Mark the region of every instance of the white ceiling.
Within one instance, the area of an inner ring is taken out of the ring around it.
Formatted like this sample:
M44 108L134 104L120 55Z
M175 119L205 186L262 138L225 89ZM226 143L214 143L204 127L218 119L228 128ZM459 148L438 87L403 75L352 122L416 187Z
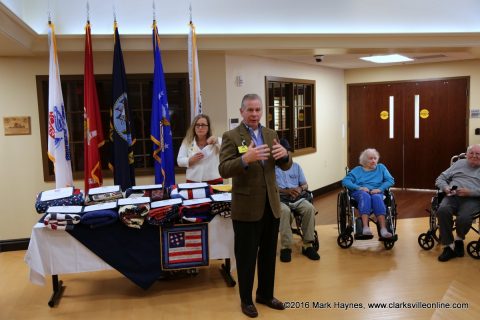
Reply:
M193 9L193 20L196 26L199 51L223 51L236 54L246 54L318 65L313 56L317 54L324 55L321 65L343 69L380 66L376 64L359 60L359 56L390 53L400 53L415 59L412 63L439 62L480 58L480 0L405 0L401 1L377 0L180 0L172 1L156 0L0 0L0 56L27 56L47 53L46 37L48 16L55 22L59 51L83 51L84 26L87 18L87 1L94 40L94 49L98 51L111 51L113 46L111 37L114 13L117 19L122 40L122 46L125 51L150 50L151 23L155 14L162 40L162 50L186 50L186 36L188 32L189 4Z

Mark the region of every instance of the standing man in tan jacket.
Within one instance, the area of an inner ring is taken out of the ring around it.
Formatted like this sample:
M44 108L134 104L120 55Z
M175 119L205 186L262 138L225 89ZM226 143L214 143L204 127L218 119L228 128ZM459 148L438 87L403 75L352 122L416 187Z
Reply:
M259 316L257 310L253 303L252 294L255 271L255 267L258 259L258 286L256 292L256 302L278 310L284 310L283 303L274 297L274 288L276 253L279 225L280 210L279 191L276 183L275 164L284 170L289 169L292 163L291 157L287 150L279 144L279 140L275 131L264 127L260 124L263 108L261 98L256 94L248 94L243 97L240 110L243 121L238 127L223 134L220 156L219 172L223 178L233 178L232 197L232 214L235 244L235 253L242 312L251 318Z

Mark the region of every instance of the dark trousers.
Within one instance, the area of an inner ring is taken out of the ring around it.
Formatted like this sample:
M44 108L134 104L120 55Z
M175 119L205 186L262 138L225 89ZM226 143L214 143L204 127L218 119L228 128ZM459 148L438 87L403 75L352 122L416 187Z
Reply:
M473 221L473 214L480 211L480 203L477 198L467 197L450 196L448 197L444 197L437 211L437 215L440 229L440 238L442 245L448 245L454 242L454 238L452 233L453 227L453 215L456 214L457 216L455 224L456 224L456 232L459 237L463 239L470 229Z
M273 299L275 273L276 253L279 225L279 219L274 217L269 204L267 200L263 217L258 221L248 222L233 220L234 238L234 246L237 268L238 283L241 301L246 304L253 304L252 295L256 264L257 264L258 280L257 295L267 299Z

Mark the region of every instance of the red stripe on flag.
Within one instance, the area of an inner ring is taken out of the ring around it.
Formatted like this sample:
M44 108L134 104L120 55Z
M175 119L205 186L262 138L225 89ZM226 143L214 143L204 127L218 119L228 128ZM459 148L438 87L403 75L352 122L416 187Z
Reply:
M192 251L176 252L171 252L170 251L169 256L184 256L196 254L202 254L202 250L201 249L199 250Z

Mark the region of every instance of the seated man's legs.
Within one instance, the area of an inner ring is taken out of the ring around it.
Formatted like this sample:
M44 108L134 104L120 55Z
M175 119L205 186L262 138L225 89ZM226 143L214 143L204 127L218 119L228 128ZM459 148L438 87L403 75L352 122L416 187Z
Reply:
M314 206L310 202L306 200L302 200L296 207L294 211L302 216L302 225L301 225L303 236L303 244L302 253L310 259L315 260L321 259L319 255L314 249L312 243L315 238L315 216L316 210Z
M439 225L440 237L440 241L444 248L443 252L438 258L439 261L444 262L456 257L454 250L454 240L452 232L453 230L453 216L454 212L458 211L459 205L458 197L450 197L446 196L443 199L436 213Z
M357 190L353 192L352 191L351 195L356 201L358 205L358 210L362 220L363 226L363 232L361 232L365 235L372 235L372 233L370 229L368 224L369 222L369 216L372 210L372 204L371 195L368 193L364 191L360 190Z
M471 227L473 220L473 214L480 211L480 203L477 198L465 197L459 197L460 205L458 209L458 215L456 221L456 234L459 239L464 240L466 235L469 231Z
M281 248L280 255L280 260L283 262L287 262L291 261L291 247L293 240L293 236L291 228L291 210L288 205L284 203L280 203L281 207L280 222L279 228Z
M373 212L377 218L377 220L380 225L380 233L381 237L385 238L389 238L393 235L387 230L386 225L385 217L386 213L386 209L384 201L384 197L383 193L377 193L379 194L375 194L371 195Z
M477 198L463 197L459 197L458 201L460 203L455 224L456 224L456 234L454 242L455 246L454 250L457 257L464 257L464 245L463 241L466 235L470 231L473 220L473 214L480 211L480 204Z

